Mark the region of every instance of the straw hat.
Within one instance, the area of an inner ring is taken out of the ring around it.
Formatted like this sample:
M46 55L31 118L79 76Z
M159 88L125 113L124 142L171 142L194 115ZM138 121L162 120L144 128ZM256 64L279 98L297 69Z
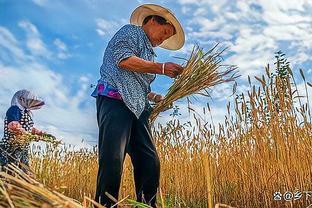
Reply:
M176 50L180 49L184 45L185 39L185 37L183 29L181 25L177 19L172 12L168 9L158 5L154 4L143 4L135 9L132 13L130 19L130 23L135 25L142 26L142 24L144 20L147 16L153 15L157 15L163 17L173 25L177 33L166 40L160 45L159 46L166 49L172 50Z

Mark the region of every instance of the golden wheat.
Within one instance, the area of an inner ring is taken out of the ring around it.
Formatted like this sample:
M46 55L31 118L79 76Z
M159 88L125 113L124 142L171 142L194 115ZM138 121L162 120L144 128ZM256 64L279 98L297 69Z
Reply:
M161 164L161 177L159 203L163 207L256 207L306 207L312 203L312 198L304 191L312 191L312 186L310 182L312 175L312 157L310 153L312 148L312 129L310 111L310 107L302 98L293 82L292 71L288 77L271 76L267 66L266 75L256 78L258 84L253 86L249 78L250 88L248 92L238 95L227 107L228 111L224 123L214 127L213 122L205 120L211 113L209 108L200 113L200 117L194 114L195 122L182 123L178 120L174 119L165 125L154 127L152 132L156 142ZM39 180L45 185L79 201L83 201L85 196L94 198L97 170L97 151L84 149L73 151L67 148L56 148L51 147L44 150L33 148L31 165ZM128 156L125 162L123 177L120 192L120 200L126 197L135 199L134 186L131 163ZM283 198L287 191L302 194L300 199L287 201ZM280 192L282 199L278 201L273 199L274 192Z

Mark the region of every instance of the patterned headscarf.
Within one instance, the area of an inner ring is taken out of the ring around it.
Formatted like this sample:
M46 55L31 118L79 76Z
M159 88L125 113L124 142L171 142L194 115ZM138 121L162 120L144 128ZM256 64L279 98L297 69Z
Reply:
M19 107L20 109L24 111L25 110L29 111L37 109L39 109L45 104L44 101L39 98L35 95L29 91L24 89L25 90L20 90L15 93L12 99L11 104L12 106L15 105Z

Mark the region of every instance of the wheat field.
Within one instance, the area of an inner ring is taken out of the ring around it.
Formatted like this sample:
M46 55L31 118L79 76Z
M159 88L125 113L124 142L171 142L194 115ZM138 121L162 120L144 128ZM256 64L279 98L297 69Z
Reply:
M309 104L308 88L312 87L300 69L298 74L303 80L306 91L304 95L299 94L296 85L293 72L283 60L278 60L274 69L265 68L263 76L247 79L250 87L247 92L233 96L233 101L227 104L228 112L223 123L214 124L201 118L211 115L209 105L200 112L189 111L195 122L181 123L178 119L173 119L165 125L154 125L152 129L161 163L161 183L158 195L158 203L160 207L246 207L250 208L263 207L308 207L312 202L312 186L310 182L312 177L312 158L311 154L312 140L311 110ZM97 170L97 150L83 149L75 151L68 147L58 148L48 147L44 150L34 146L31 155L31 166L36 175L37 179L48 187L80 201L85 197L94 198ZM124 170L120 192L120 199L127 197L135 200L132 167L128 156L125 161Z

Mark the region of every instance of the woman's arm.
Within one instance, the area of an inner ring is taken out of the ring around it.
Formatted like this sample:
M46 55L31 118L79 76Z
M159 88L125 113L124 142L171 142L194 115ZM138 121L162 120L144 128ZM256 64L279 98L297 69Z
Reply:
M22 134L26 132L25 129L22 128L21 124L17 121L13 121L9 123L8 126L9 131L15 134Z
M9 123L8 126L9 131L15 134L21 134L26 133L26 130L22 128L21 124L17 121L13 121ZM45 133L45 132L42 131L36 128L32 128L31 132L32 134L41 135Z
M125 59L119 62L118 67L124 69L132 71L144 73L163 74L173 78L177 76L182 73L183 69L183 67L177 64L171 62L161 63L157 63L150 61L145 60L136 56L132 56L130 57Z
M161 63L157 63L150 61L145 60L135 56L132 56L128 58L121 61L120 62L118 66L119 68L126 69L132 71L146 73L162 74L162 65Z

